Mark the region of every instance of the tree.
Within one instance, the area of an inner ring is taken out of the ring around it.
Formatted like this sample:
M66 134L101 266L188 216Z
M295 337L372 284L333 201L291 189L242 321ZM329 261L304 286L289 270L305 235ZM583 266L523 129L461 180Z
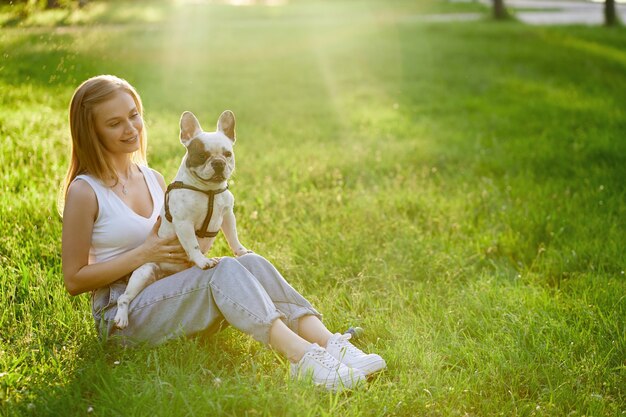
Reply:
M605 0L604 14L605 18L605 25L610 26L615 26L619 24L619 19L617 15L616 8L615 0Z
M509 17L504 4L504 0L493 0L493 15L495 19L501 20L505 19Z
M57 8L60 7L60 4L58 0L47 0L46 4L46 8L49 9Z

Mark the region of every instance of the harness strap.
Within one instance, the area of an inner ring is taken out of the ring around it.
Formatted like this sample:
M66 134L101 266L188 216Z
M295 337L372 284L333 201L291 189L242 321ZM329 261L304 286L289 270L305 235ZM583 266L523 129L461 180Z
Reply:
M208 197L207 214L200 229L195 231L196 235L201 238L208 237L216 237L220 230L213 232L209 232L208 227L213 213L214 199L215 195L222 193L228 189L228 185L224 188L216 190L202 190L193 186L184 184L182 181L176 181L168 185L165 195L164 207L165 209L165 216L168 221L172 223L172 216L169 209L169 192L176 189L186 189L196 191L206 195Z

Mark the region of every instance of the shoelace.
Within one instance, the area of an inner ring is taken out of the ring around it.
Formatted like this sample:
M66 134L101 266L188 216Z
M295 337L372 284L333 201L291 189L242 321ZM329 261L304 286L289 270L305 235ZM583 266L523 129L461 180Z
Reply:
M310 351L311 355L311 358L316 360L320 362L324 367L333 369L339 366L340 362L331 355L327 353L324 349L320 348L315 348Z
M336 341L337 345L339 346L340 350L345 357L346 354L355 355L353 356L365 355L364 352L359 349L351 343L350 344L349 340L352 336L349 332L340 336Z

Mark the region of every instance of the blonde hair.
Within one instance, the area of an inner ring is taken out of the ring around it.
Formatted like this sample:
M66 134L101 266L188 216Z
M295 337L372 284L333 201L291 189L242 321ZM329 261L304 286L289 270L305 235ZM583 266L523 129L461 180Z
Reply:
M68 169L59 195L58 208L61 214L70 184L78 175L86 173L102 181L113 179L120 181L106 154L104 148L97 134L95 127L95 115L93 109L97 105L110 99L116 92L123 91L129 94L134 101L139 114L143 120L143 108L140 96L134 88L125 80L112 75L99 75L84 81L75 91L71 100L69 111L69 121L71 133L71 157ZM140 148L131 155L131 161L146 166L147 133L145 127L141 131L139 138Z

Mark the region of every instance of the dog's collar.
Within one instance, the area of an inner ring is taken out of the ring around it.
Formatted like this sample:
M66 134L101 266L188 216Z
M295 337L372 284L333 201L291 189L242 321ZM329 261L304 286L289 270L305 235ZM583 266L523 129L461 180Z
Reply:
M193 186L185 184L181 181L176 181L168 185L165 195L164 207L165 209L165 216L168 221L172 223L172 216L169 210L169 195L170 191L178 189L186 189L202 193L208 196L207 214L200 229L195 232L197 236L201 238L208 237L216 237L220 230L213 232L209 232L208 227L213 213L214 199L215 195L222 193L229 189L227 184L226 187L216 190L203 190Z

